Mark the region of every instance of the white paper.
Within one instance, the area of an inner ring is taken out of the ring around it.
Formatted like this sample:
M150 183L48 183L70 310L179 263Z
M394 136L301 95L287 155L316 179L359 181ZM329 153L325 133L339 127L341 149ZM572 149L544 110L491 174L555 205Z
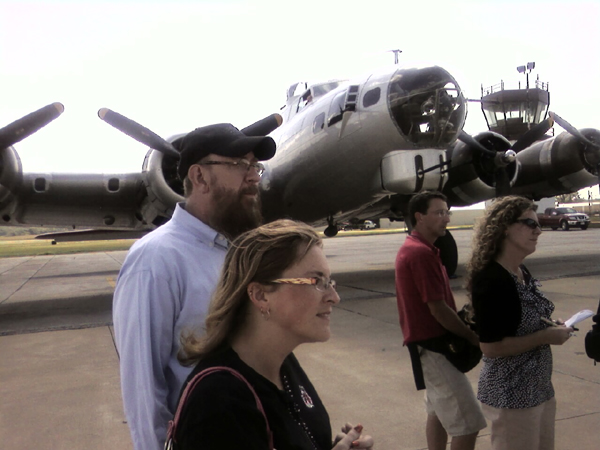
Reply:
M566 321L565 322L565 326L570 327L594 315L594 312L590 310L582 310L573 315L573 316Z

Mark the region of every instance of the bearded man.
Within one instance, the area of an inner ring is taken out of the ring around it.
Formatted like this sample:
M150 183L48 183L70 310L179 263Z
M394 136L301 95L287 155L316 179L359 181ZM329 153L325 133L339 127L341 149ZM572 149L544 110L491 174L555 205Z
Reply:
M120 357L121 387L125 411L135 450L160 450L164 447L168 421L174 416L181 387L192 369L180 365L177 359L181 331L191 331L191 324L202 324L222 267L229 242L240 234L262 223L258 184L265 167L258 161L271 159L275 153L275 142L269 137L249 137L230 124L216 124L197 129L172 143L181 153L177 174L183 180L185 202L178 204L170 221L134 244L129 252L119 273L113 301L113 318L116 344Z

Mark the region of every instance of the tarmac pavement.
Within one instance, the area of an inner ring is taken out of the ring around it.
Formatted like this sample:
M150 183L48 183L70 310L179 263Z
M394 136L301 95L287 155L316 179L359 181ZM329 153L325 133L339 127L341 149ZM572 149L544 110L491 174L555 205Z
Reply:
M132 449L121 402L118 363L111 325L110 304L118 269L127 252L110 252L93 254L12 258L0 259L0 422L1 448L40 449ZM335 433L345 422L362 423L366 433L373 435L378 449L425 449L423 394L415 390L408 352L402 345L402 335L398 324L393 282L393 256L405 235L391 237L334 239L326 242L326 252L336 278L342 300L332 315L332 338L327 343L301 345L295 352L327 407ZM592 323L589 319L579 325L581 331L562 346L554 346L554 382L558 404L556 424L556 449L596 450L600 441L600 369L585 354L583 341ZM556 241L530 269L542 282L542 290L556 305L555 317L567 318L581 309L596 309L598 304L600 262L597 257L599 231L587 234L573 232L568 239L585 239L596 246L578 255L582 266L564 277L557 276L552 261L559 265L572 256L557 254L561 247ZM462 277L451 281L458 305L466 300ZM480 433L476 449L490 449L488 428ZM467 375L477 389L478 366ZM454 234L460 245L469 235ZM465 257L460 253L459 274ZM552 239L565 239L556 233Z

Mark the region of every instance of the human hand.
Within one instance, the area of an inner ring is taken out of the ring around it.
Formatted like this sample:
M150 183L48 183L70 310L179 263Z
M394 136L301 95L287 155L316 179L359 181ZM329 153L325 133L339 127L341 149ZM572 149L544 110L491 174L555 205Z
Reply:
M354 426L347 422L341 429L342 432L337 434L333 443L334 445L332 450L338 450L361 449L369 450L373 448L373 438L368 435L361 435L363 428L361 424Z
M544 331L546 334L547 339L547 343L551 345L561 345L565 343L571 336L574 331L572 327L566 327L562 325L557 325L546 328Z

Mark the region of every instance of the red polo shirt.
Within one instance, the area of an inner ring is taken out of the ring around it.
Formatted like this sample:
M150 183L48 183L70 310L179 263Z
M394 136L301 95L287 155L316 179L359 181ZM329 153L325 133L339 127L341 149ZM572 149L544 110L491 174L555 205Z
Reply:
M429 243L418 232L413 231L398 252L395 264L395 274L397 301L400 325L404 336L404 344L440 336L446 332L429 311L428 302L443 300L456 312L455 301L449 283L448 277L439 255L439 249Z

